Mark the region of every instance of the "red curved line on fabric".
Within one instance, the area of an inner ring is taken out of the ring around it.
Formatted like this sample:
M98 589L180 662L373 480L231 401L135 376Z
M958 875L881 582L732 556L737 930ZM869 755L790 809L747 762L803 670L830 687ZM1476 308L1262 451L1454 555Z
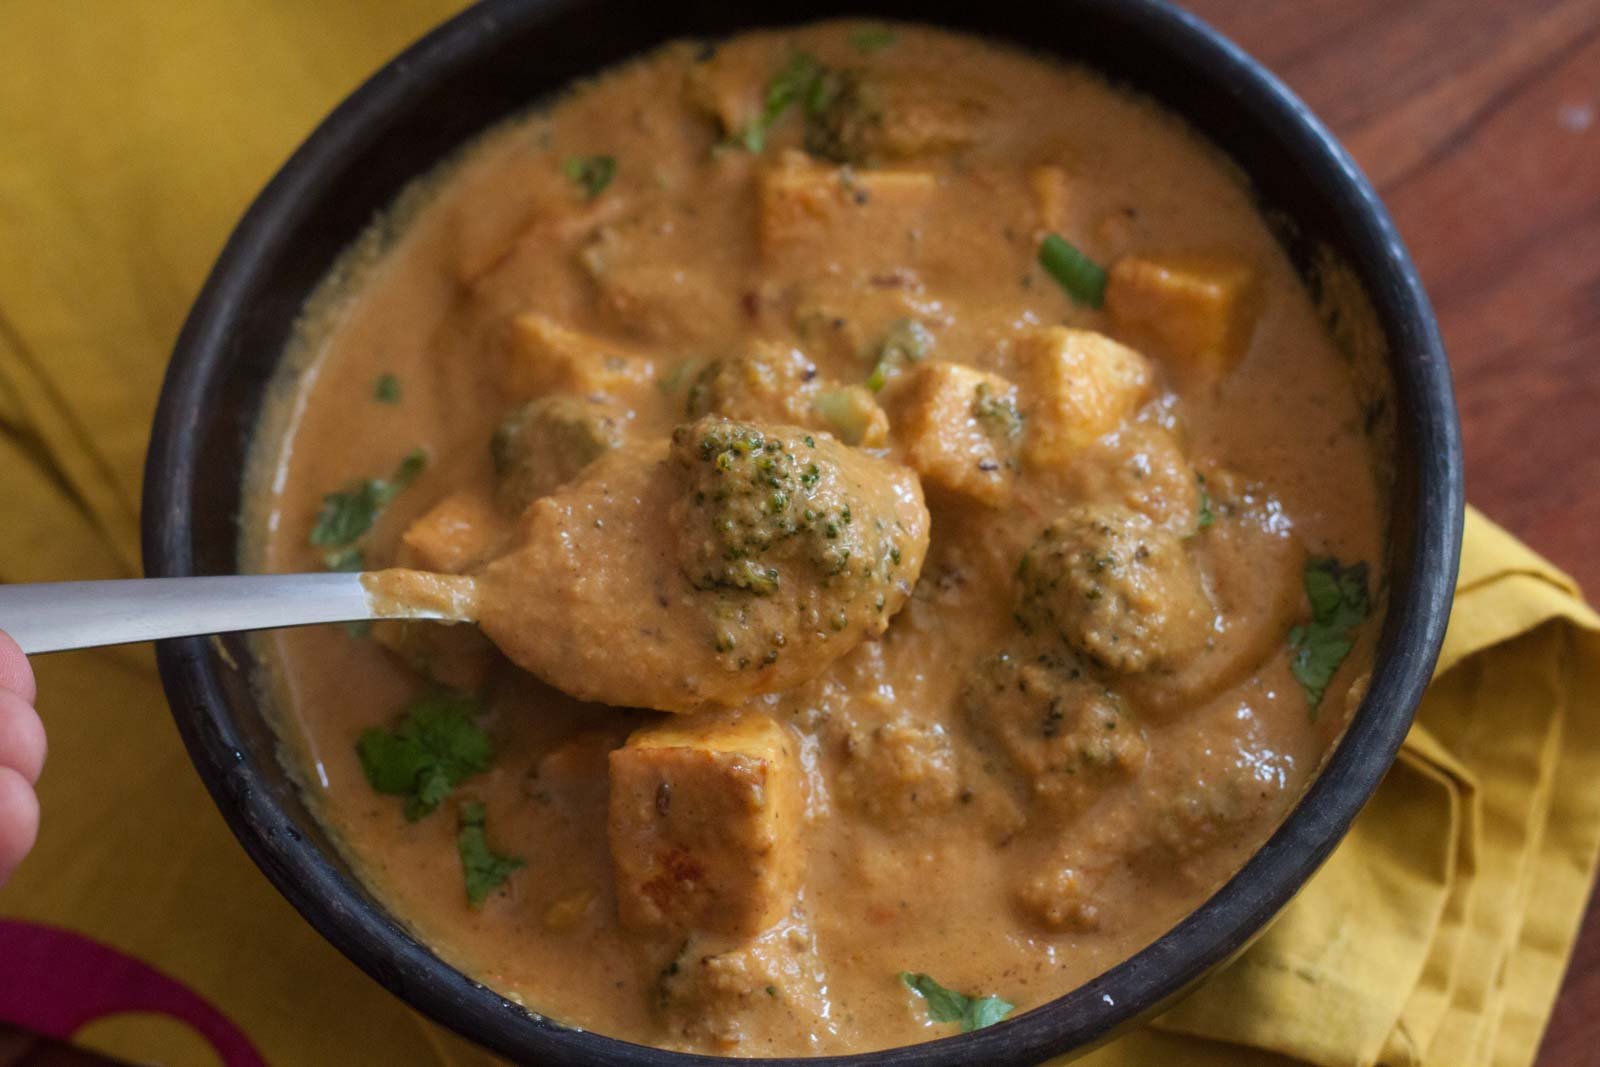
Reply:
M0 1018L53 1038L68 1040L83 1026L98 1019L127 1012L149 1012L169 1017L192 1027L213 1047L227 1067L267 1067L243 1031L201 996L149 964L71 930L11 920L0 921Z

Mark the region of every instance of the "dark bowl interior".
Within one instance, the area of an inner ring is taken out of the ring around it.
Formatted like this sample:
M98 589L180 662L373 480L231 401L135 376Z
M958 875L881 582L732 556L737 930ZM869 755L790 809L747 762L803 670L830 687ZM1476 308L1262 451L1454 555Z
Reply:
M834 14L871 14L945 24L1090 64L1180 113L1226 151L1251 178L1269 215L1290 220L1282 238L1310 280L1315 249L1329 249L1355 271L1387 340L1396 430L1388 613L1368 694L1322 772L1280 829L1234 878L1160 940L1077 991L996 1027L911 1048L808 1063L1022 1064L1090 1045L1168 1001L1239 950L1280 909L1333 848L1390 765L1427 682L1442 638L1454 582L1462 511L1461 454L1448 370L1428 303L1387 215L1349 158L1302 104L1259 66L1192 17L1152 0L995 0L982 4L771 0L756 10L729 0L488 0L446 24L390 63L328 117L250 207L205 285L176 346L153 430L144 495L144 559L150 576L232 573L237 569L242 469L263 398L302 304L335 258L404 186L477 132L584 75L675 36L723 36L751 25L801 22ZM517 1060L542 1063L679 1064L728 1061L671 1054L557 1026L507 1001L441 962L366 892L324 837L277 760L276 743L251 684L252 646L236 635L224 638L225 658L204 638L164 642L158 656L170 704L193 761L242 845L291 903L336 946L399 996L457 1031Z

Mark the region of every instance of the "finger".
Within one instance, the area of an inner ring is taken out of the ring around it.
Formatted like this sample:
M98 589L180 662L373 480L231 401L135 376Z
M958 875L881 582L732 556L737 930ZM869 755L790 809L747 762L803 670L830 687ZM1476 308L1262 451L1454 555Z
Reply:
M27 658L15 641L7 634L0 630L0 687L18 693L31 705L36 699L35 678Z
M8 879L34 845L39 827L39 808L37 798L31 786L16 770L0 766L0 885Z
M17 771L32 785L36 784L42 771L47 751L47 744L44 726L34 707L13 691L0 689L0 767L8 767Z

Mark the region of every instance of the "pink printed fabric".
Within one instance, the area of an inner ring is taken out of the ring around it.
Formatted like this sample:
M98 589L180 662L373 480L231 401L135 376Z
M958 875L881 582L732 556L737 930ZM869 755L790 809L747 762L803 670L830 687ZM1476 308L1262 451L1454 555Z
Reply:
M71 1040L82 1027L101 1018L128 1012L154 1013L180 1021L205 1038L227 1067L265 1067L266 1062L241 1030L211 1004L178 981L142 961L66 929L0 919L0 1019L60 1040Z

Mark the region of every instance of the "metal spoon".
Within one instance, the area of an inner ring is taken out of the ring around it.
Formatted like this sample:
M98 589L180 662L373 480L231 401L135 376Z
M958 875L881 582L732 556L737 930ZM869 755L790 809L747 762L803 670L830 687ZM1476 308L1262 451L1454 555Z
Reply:
M476 591L472 579L403 571L198 577L0 585L0 626L29 654L225 632L377 619L426 619L453 622L473 621Z

